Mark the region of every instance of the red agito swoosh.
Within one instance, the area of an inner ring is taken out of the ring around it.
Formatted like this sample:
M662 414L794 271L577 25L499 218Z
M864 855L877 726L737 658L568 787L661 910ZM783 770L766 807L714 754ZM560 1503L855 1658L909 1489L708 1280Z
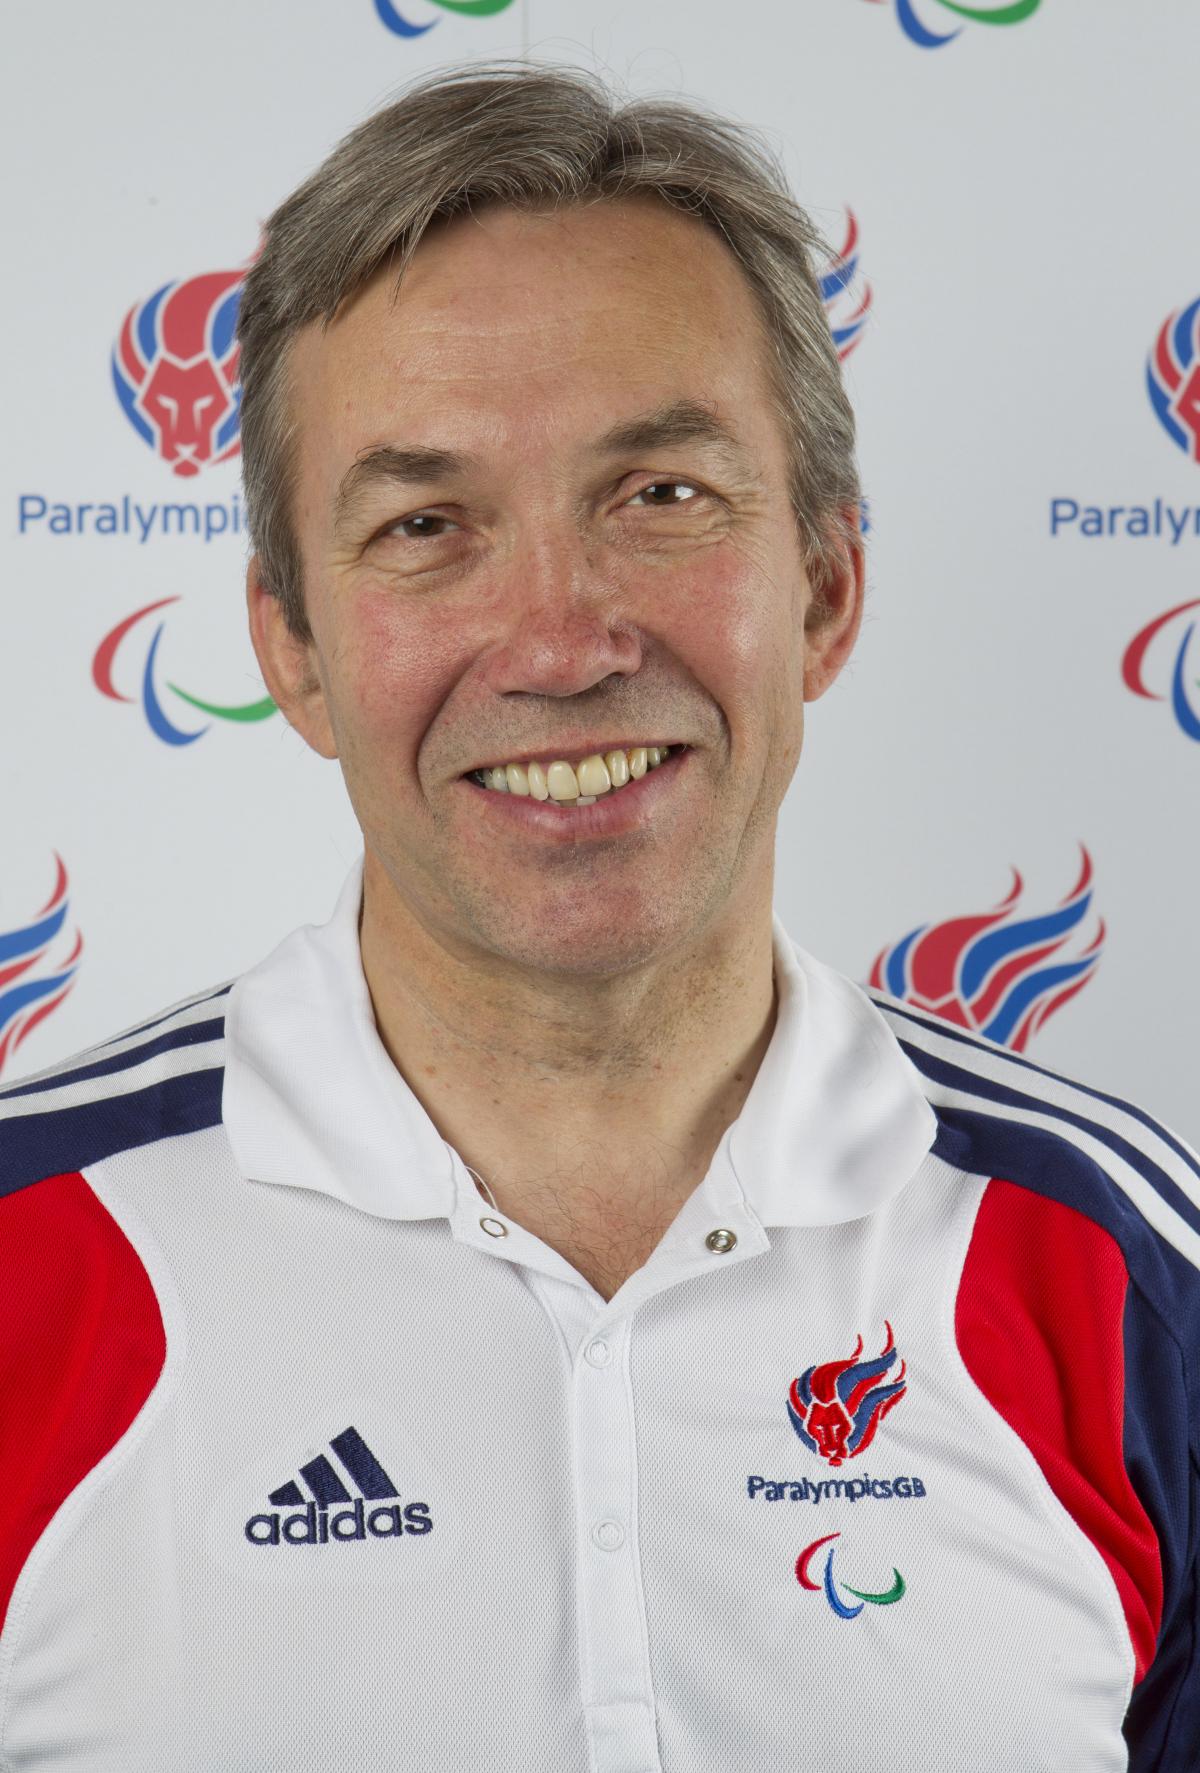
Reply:
M1145 655L1155 635L1174 618L1187 610L1200 607L1200 599L1193 599L1176 606L1152 621L1136 635L1123 656L1121 667L1123 681L1131 691L1149 699L1166 699L1144 686L1142 678L1142 666Z
M811 1580L808 1573L809 1565L812 1557L819 1548L840 1536L840 1530L820 1538L808 1546L799 1556L795 1569L797 1579L801 1586L813 1592L819 1592L822 1585Z
M126 634L141 620L153 612L179 600L179 596L175 595L157 601L139 610L112 629L99 646L93 660L92 669L93 680L98 690L109 698L128 703L134 701L133 697L123 695L114 686L111 673L116 652Z

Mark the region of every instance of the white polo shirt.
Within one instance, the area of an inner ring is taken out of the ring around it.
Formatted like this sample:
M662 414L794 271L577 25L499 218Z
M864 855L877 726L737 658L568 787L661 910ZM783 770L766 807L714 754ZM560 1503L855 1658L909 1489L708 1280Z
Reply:
M774 928L777 1026L750 1093L699 1185L646 1263L606 1303L566 1259L487 1204L378 1041L358 948L361 862L327 925L296 931L259 967L0 1095L0 1760L5 1773L320 1773L712 1773L1194 1770L1200 1731L1194 1640L1200 1157L1146 1114L841 977Z

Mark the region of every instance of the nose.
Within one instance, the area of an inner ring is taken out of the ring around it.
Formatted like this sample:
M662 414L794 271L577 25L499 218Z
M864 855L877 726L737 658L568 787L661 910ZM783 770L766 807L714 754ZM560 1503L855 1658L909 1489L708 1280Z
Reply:
M554 532L525 539L508 566L508 593L501 599L502 632L486 663L487 686L497 695L520 693L560 697L583 693L609 676L633 676L641 666L644 648L640 632L631 615L630 601L610 560L592 558L585 540L566 522Z

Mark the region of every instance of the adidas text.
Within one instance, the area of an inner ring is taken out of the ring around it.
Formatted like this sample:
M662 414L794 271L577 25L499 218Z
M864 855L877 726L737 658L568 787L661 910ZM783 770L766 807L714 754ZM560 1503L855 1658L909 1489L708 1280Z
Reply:
M245 1537L254 1545L298 1545L363 1540L368 1537L395 1538L402 1534L423 1535L431 1531L433 1524L427 1503L415 1502L402 1506L398 1503L376 1506L367 1514L361 1497L350 1506L333 1513L311 1500L303 1510L283 1515L275 1511L252 1515L245 1524Z

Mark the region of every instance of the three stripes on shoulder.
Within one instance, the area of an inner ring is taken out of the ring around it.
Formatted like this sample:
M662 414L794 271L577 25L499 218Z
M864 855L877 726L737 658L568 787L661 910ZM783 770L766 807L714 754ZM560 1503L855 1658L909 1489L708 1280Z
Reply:
M1063 1171L1063 1194L1085 1194L1108 1183L1151 1229L1194 1267L1200 1268L1200 1154L1161 1122L1133 1104L1046 1069L982 1036L963 1030L870 987L865 994L882 1015L920 1077L923 1088L941 1123L936 1149L954 1163L970 1151L974 1166L1022 1182L1026 1172L1057 1163Z

